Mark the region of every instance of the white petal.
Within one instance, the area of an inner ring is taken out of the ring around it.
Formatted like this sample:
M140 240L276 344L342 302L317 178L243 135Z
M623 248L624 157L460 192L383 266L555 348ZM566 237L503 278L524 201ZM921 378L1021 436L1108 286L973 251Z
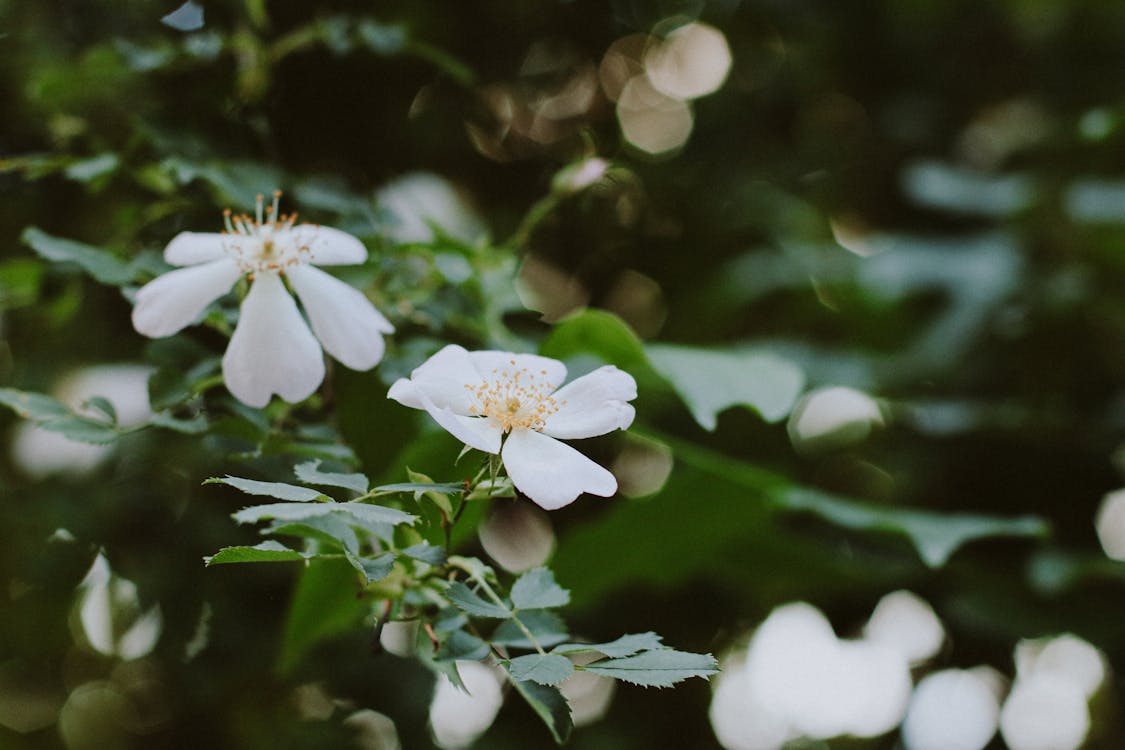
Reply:
M458 345L448 345L436 353L412 372L409 380L401 379L392 386L387 396L411 408L425 409L419 394L424 392L427 398L439 408L446 409L463 416L469 416L473 403L467 386L476 386L482 382L482 376L473 363L468 352Z
M313 393L324 378L325 368L320 347L298 310L296 304L277 275L272 273L258 273L242 306L240 319L223 358L223 375L228 388L239 400L250 406L260 408L266 406L274 392L289 402L301 401Z
M226 238L223 234L213 233L181 232L168 244L164 251L164 260L170 264L178 266L186 266L209 262L226 257L225 244Z
M275 241L287 245L291 243L297 247L307 247L310 253L309 261L317 265L343 265L363 263L367 256L367 250L359 239L343 231L330 227L311 224L300 224L291 229L279 231L275 236Z
M229 290L242 274L233 261L225 258L203 264L174 270L158 277L147 284L137 292L132 317L134 328L144 335L156 338L172 335L196 320L208 305Z
M539 377L544 377L552 387L557 387L566 379L567 367L561 362L551 358L528 354L518 354L510 352L485 350L470 352L469 357L484 378L490 381L505 371L512 372L527 370Z
M416 394L422 406L438 424L468 446L493 454L499 453L501 445L502 428L490 418L458 415L449 409L437 406L423 390L417 390Z
M502 453L503 463L516 488L546 510L554 510L569 504L584 492L606 497L613 495L617 489L617 481L610 472L571 447L548 436L532 430L516 430L511 433L505 442Z
M584 438L602 435L617 429L627 429L631 424L635 414L633 407L626 402L637 397L636 382L631 375L613 366L605 366L575 380L552 395L560 410L549 417L543 429L545 434L558 438Z
M303 304L314 332L326 351L349 368L356 370L366 370L376 365L382 358L385 348L383 334L393 332L394 328L359 290L314 267L305 265L292 268L287 273L292 286Z

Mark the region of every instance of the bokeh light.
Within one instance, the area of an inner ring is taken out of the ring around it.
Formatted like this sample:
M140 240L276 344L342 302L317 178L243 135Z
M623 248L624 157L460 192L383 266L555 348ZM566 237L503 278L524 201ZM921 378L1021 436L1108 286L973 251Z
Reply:
M919 665L933 658L940 650L945 639L944 627L929 603L909 591L901 590L886 595L879 601L863 630L865 638L898 651L913 665Z
M153 371L151 367L127 364L109 364L86 367L68 374L57 383L53 396L76 411L96 417L101 414L87 405L89 398L104 397L113 407L118 425L126 428L136 426L148 420L152 414L148 396L148 381ZM41 478L53 474L85 475L100 466L114 452L111 446L80 442L28 422L21 422L16 427L11 446L12 461L26 474L34 478Z
M998 697L994 689L992 680L976 670L947 669L926 676L917 684L902 726L902 738L907 750L982 750L997 731L1000 709Z
M788 423L788 434L793 445L798 451L810 453L834 449L864 441L873 429L884 424L883 415L878 403L862 391L846 387L837 386L818 389L804 396L791 413Z
M496 503L491 509L488 516L478 529L478 536L484 551L499 565L510 572L522 572L543 564L548 560L555 547L555 536L550 519L546 513L526 503Z
M655 88L668 96L686 100L698 98L715 92L721 87L730 71L732 60L730 49L724 34L714 27L703 23L693 22L675 29L663 39L648 47L644 59L645 72Z
M445 750L458 750L469 747L491 726L503 702L501 683L504 678L496 669L479 662L457 661L456 665L465 688L456 687L444 674L438 677L429 710L429 721L435 743Z

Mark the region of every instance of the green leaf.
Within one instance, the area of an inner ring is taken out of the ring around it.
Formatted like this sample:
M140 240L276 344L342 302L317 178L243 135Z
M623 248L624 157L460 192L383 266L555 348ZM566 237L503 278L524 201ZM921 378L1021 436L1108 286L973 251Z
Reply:
M554 687L542 685L535 682L512 680L514 687L546 724L554 739L560 745L566 742L573 728L573 722L569 705L558 689Z
M31 305L38 301L43 281L45 265L38 259L19 257L0 263L0 309L11 309Z
M96 444L104 444L113 442L123 433L112 424L76 414L62 402L40 393L22 391L4 387L0 391L0 405L8 406L20 416L35 422L44 429L60 433L75 441Z
M231 516L237 523L254 523L262 520L275 519L286 521L301 521L331 514L333 504L327 503L308 503L277 503L246 507Z
M445 493L428 489L427 491L414 491L414 497L415 501L419 501L423 497L429 500L444 513L447 519L452 518L454 514L453 503ZM414 471L407 466L407 474L412 484L433 484L432 479L428 476L419 472Z
M229 476L223 477L213 477L205 480L203 484L222 483L233 487L247 494L272 497L292 502L309 502L325 496L321 493L312 489L283 483L259 481Z
M587 309L568 316L555 325L540 347L540 353L544 356L563 359L584 353L594 354L607 363L627 369L646 363L645 350L635 332L617 316L607 311Z
M40 393L20 391L12 388L0 388L0 404L8 407L22 418L40 422L72 416L73 413L68 406L54 398Z
M439 632L452 632L463 628L469 621L465 614L455 607L451 606L447 606L438 611L432 621L433 628Z
M386 524L394 526L400 524L413 524L418 517L400 510L379 505L359 502L334 503L335 508L350 515L367 526L374 524Z
M280 170L257 162L232 160L207 162L196 162L180 157L170 157L160 164L179 184L186 184L196 179L201 179L216 189L222 201L230 202L237 213L240 207L244 210L251 209L257 194L269 195L283 182Z
M96 280L109 285L119 286L132 282L134 275L128 264L105 250L75 241L52 236L35 227L27 227L21 236L21 240L43 258L55 262L70 262L76 264Z
M613 678L641 686L668 687L691 677L707 677L718 672L718 664L715 658L709 654L700 654L684 652L671 649L655 649L624 658L603 660L578 668L601 676Z
M367 583L374 583L387 577L393 569L395 557L392 553L385 553L374 558L359 557L346 549L345 557L354 568L365 577Z
M557 654L541 654L535 653L514 658L503 664L514 679L518 681L530 680L539 684L552 686L560 683L574 672L574 665L567 657Z
M102 414L109 423L116 423L117 419L116 409L109 400L101 396L94 396L84 401L83 408L88 407Z
M569 603L570 599L569 592L556 583L553 573L545 567L539 567L526 572L515 582L511 590L512 606L518 610L535 609L543 609L563 606Z
M786 510L811 512L836 525L852 529L900 532L908 537L927 566L934 568L942 567L957 549L968 542L982 538L1002 536L1031 537L1046 537L1050 528L1044 519L1034 516L1004 518L964 513L949 514L935 513L909 508L880 506L840 498L808 488L793 488L780 496L779 503Z
M718 414L734 405L744 405L755 409L765 421L772 423L785 418L792 409L805 384L804 372L796 365L771 353L751 350L738 351L692 348L680 346L649 344L646 349L652 365L673 387L683 400L700 426L710 431L716 428Z
M454 581L448 585L445 592L451 603L471 616L506 619L512 617L512 612L507 608L485 600L460 581Z
M464 485L457 483L432 483L408 482L382 485L375 487L370 491L381 494L400 493L428 492L432 491L444 494L456 494L464 490Z
M239 523L251 523L266 519L276 519L288 521L299 521L332 514L339 514L365 527L374 524L396 525L400 523L411 523L416 517L398 510L379 506L356 503L316 503L290 502L247 507L231 516Z
M519 613L518 619L533 636L540 647L548 648L567 640L570 636L567 626L560 616L548 610L528 610ZM496 628L490 639L494 644L516 648L531 649L536 647L512 620L506 620Z
M276 541L270 540L253 546L239 546L225 547L214 555L204 558L205 564L209 566L218 564L233 563L264 562L291 561L308 559L312 555L291 549Z
M359 39L368 49L377 54L387 56L398 54L404 50L409 38L407 28L402 24L383 24L369 18L365 18L360 20L356 27L356 32Z
M581 644L569 643L560 645L552 649L552 653L571 654L590 652L596 652L612 658L618 658L632 655L639 652L663 648L662 637L653 632L625 635L611 642L596 644Z
M443 643L434 656L435 660L466 660L477 661L485 659L490 654L490 648L483 640L462 630L455 630L450 635L448 639Z
M202 413L188 419L183 419L173 416L168 410L154 413L149 420L150 425L167 429L186 434L201 434L207 431L210 425L208 419Z
M359 542L355 532L343 517L337 514L310 518L299 522L277 521L262 531L263 534L295 537L314 540L355 553L359 551Z
M320 460L315 459L310 461L299 464L294 467L295 474L299 480L307 484L347 488L361 494L367 492L369 481L367 477L360 473L328 473L319 471Z
M66 177L84 183L93 181L116 170L121 162L115 153L108 152L92 157L76 161L65 168L64 173Z
M296 587L284 629L279 664L282 671L291 671L310 647L327 638L353 629L370 610L370 602L357 596L359 589L354 569L346 560L339 558L318 558L310 560Z
M104 444L113 442L121 435L120 431L112 425L96 420L76 415L39 423L40 428L63 434L68 438L80 442L98 444Z
M441 565L446 561L447 553L445 549L438 545L433 545L427 542L423 542L403 549L400 554L406 557L433 565Z

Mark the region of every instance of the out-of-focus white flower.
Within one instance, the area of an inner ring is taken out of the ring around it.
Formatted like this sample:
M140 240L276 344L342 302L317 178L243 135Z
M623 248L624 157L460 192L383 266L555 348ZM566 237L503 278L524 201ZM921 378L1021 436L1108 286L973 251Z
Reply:
M409 407L426 410L441 427L472 448L500 455L514 486L543 508L551 511L571 503L584 492L606 497L615 494L618 484L612 473L559 440L593 437L630 426L635 412L628 402L637 396L634 377L612 366L604 366L558 389L566 377L566 367L562 362L542 356L495 351L469 352L457 345L448 345L412 372L410 379L398 379L387 396Z
M491 726L502 704L501 677L495 669L478 662L458 661L457 667L466 690L456 687L443 674L438 678L429 711L429 720L436 745L447 750L457 750L468 747Z
M793 603L775 609L759 628L751 642L746 659L747 686L764 713L777 718L796 735L822 739L843 735L872 737L891 731L902 719L910 693L911 683L907 661L900 652L877 643L863 641L839 640L828 621L819 610L805 603Z
M1030 677L1018 676L1000 714L1000 731L1010 750L1077 750L1083 743L1091 725L1086 696L1081 685L1050 671L1036 671Z
M556 538L549 518L541 511L523 503L494 505L487 519L478 527L478 537L485 552L504 569L516 573L523 572L544 564L553 552Z
M393 720L386 716L370 709L362 709L352 713L343 720L342 724L355 732L354 743L355 750L401 750L402 746Z
M980 750L986 746L996 732L1000 708L998 699L988 680L973 670L948 669L931 674L921 680L916 688L902 725L902 739L907 750Z
M759 696L752 688L744 654L738 654L727 660L715 684L709 715L712 728L720 744L727 750L777 750L796 735L786 718L775 713L765 706Z
M135 330L149 337L170 336L196 320L207 306L230 290L243 275L251 278L251 287L241 306L241 315L222 362L224 379L231 394L249 406L265 407L274 393L292 403L309 397L323 381L325 370L321 347L343 364L355 370L368 370L381 360L384 350L383 336L394 329L361 292L314 266L362 263L367 251L358 239L340 230L316 225L296 224L296 215L278 214L278 192L272 205L264 210L260 195L255 217L225 213L226 231L222 233L182 232L163 251L166 262L182 267L154 279L138 291L132 317ZM285 285L284 277L298 296L310 321L307 325Z
M673 31L662 40L649 48L644 57L645 72L654 87L666 95L680 99L692 99L701 97L717 91L725 80L732 66L732 57L726 38L720 30L707 24L695 22L687 24Z
M77 411L90 412L82 407L91 397L102 396L113 405L118 424L126 428L138 425L148 420L152 414L148 398L147 383L153 369L147 366L128 364L111 364L83 368L68 375L58 383L54 390L55 397ZM13 460L25 473L34 478L41 478L51 474L62 473L80 475L90 472L103 462L113 451L112 446L76 442L57 432L47 430L24 421L17 426L11 448Z
M92 680L75 687L60 710L57 723L63 746L69 750L105 750L109 748L126 747L130 737L130 724L137 714L137 706L119 687L109 680Z
M1092 697L1105 680L1107 672L1106 657L1092 644L1072 634L1067 633L1050 638L1020 641L1015 648L1014 659L1019 680L1041 674L1048 674L1075 683L1087 698Z
M380 645L389 653L406 658L414 656L415 652L415 642L418 634L419 626L418 620L404 620L402 621L390 621L385 623L380 632Z
M747 658L750 689L760 697L768 711L782 717L802 735L818 737L830 737L837 733L834 729L841 723L839 707L835 704L823 677L836 657L837 639L830 623L818 609L806 603L800 602L777 607L759 627L750 645Z
M469 243L479 240L486 231L484 225L468 203L448 181L437 175L425 172L411 172L392 180L377 192L376 201L383 213L382 231L397 243L427 243L435 240L435 228L456 239Z
M859 737L875 737L888 733L897 727L904 717L913 687L907 660L901 652L881 644L863 640L841 640L839 645L836 662L839 673L835 686L842 704L851 705L851 710L842 725L843 731L838 733Z
M115 656L128 660L141 658L151 652L159 639L162 629L162 615L159 603L142 612L136 586L132 581L113 574L105 557L99 552L86 577L79 585L80 597L78 619L87 642L95 651L108 656Z
M909 591L901 590L886 595L879 601L864 629L865 638L897 650L913 665L920 664L935 656L944 642L945 634L942 624L928 603Z
M865 393L851 388L836 386L816 390L806 395L793 410L787 425L788 433L795 448L802 451L811 452L850 445L864 440L875 426L883 426L883 418L877 402Z
M1114 560L1125 560L1125 489L1120 489L1105 495L1096 516L1095 523L1096 530L1099 540L1106 555Z

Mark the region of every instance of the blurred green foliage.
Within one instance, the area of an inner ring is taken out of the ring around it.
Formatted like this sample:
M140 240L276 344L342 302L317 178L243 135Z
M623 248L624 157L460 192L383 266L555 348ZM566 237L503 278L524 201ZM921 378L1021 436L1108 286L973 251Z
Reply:
M160 21L179 4L0 0L0 186L0 385L0 402L60 432L118 440L117 458L87 478L32 480L5 452L0 460L0 715L38 710L49 718L24 733L0 725L3 748L58 747L54 713L77 684L106 679L142 708L143 718L101 744L113 747L340 747L350 734L337 719L303 720L292 698L297 685L320 681L331 695L394 717L405 747L426 747L430 672L389 654L373 654L348 565L203 567L203 556L259 538L229 522L239 496L199 482L226 473L289 481L291 465L316 457L387 483L406 481L404 466L446 482L459 446L383 396L387 386L445 343L533 350L566 360L575 375L605 361L629 370L640 382L637 435L671 450L675 467L656 495L583 500L551 516L560 539L552 568L574 599L573 630L594 640L653 629L685 649L721 652L777 604L802 597L823 608L842 631L858 626L882 593L907 586L932 602L952 634L951 665L991 664L1008 673L1016 639L1072 630L1125 665L1121 564L1104 559L1092 523L1101 496L1123 483L1125 340L1125 6L1102 2L998 1L548 0L514 3L205 2L203 26L183 31ZM279 186L304 217L355 232L373 251L365 266L343 270L398 326L385 362L369 374L336 369L311 402L254 412L229 398L214 377L235 307L229 300L175 340L148 341L131 331L129 294L164 268L158 253L179 230L217 231L223 206L242 209ZM683 146L657 158L627 142L596 74L591 102L538 136L523 119L598 66L617 39L667 29L696 18L725 34L734 62L723 89L692 104L693 129ZM101 548L115 572L135 582L142 606L160 602L164 626L144 683L75 640L75 591ZM573 748L713 747L703 682L671 691L620 690L609 717L572 737ZM418 169L444 174L471 195L489 236L396 242L379 189L392 178ZM56 401L27 402L18 392L49 392L62 374L85 363L153 362L151 424L125 429L108 413L76 415ZM829 383L862 389L879 399L888 424L858 445L807 455L794 450L783 422L802 392ZM543 746L547 734L526 705L509 700L482 747ZM557 170L595 152L614 166L589 190L550 193ZM481 507L466 516L453 543L474 552ZM582 447L609 463L628 440L616 435ZM553 270L538 299L512 281L533 286L529 258ZM1120 705L1100 741L1120 746ZM595 310L571 316L575 289Z

